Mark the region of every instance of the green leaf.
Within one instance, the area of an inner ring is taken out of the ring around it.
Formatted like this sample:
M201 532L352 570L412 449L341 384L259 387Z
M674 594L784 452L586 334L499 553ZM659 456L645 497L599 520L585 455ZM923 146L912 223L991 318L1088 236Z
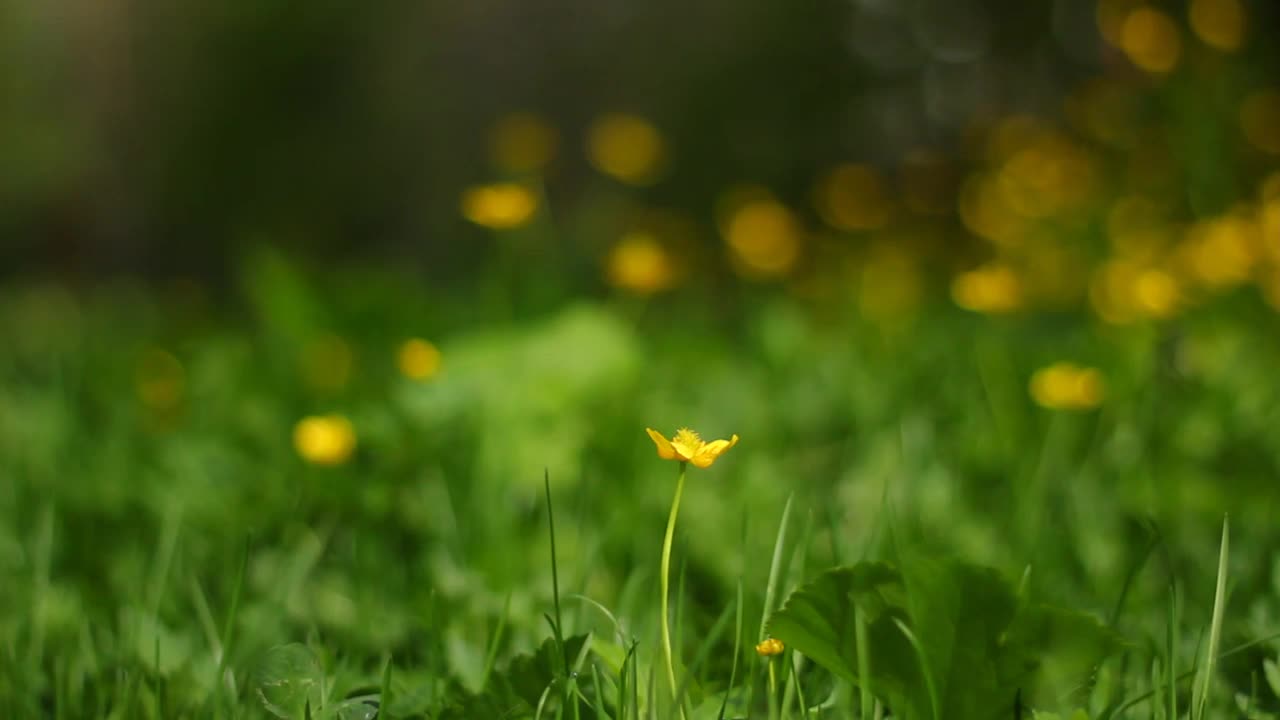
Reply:
M312 651L300 642L271 647L261 659L254 673L254 682L259 697L268 712L280 718L301 718L308 707L317 708L323 703L321 693L323 673Z
M947 720L993 720L1011 717L1019 690L1026 706L1051 709L1082 685L1101 658L1118 649L1119 639L1089 615L1032 604L1019 604L1011 585L995 570L950 559L904 554L901 567L867 562L831 570L793 593L783 608L769 620L769 633L851 683L864 683L900 717L928 719L944 714ZM859 608L865 617L870 671L858 671L855 614Z

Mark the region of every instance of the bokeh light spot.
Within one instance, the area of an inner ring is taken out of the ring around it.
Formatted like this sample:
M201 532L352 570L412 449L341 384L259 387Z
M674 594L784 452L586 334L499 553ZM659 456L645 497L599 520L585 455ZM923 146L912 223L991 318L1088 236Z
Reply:
M676 267L670 255L659 240L651 233L643 231L633 231L623 236L611 250L608 257L606 271L607 280L614 286L641 295L646 295L670 288L676 281Z
M820 180L815 190L815 206L823 220L830 226L839 230L852 231L867 230L882 227L889 221L890 205L880 174L873 168L858 164L846 164L834 168Z
M612 113L599 116L589 128L587 142L588 160L601 172L628 184L645 185L655 181L663 164L665 151L663 138L657 128L645 118L629 114Z
M471 187L464 192L461 199L461 210L464 217L475 224L495 230L513 229L526 224L534 215L538 206L538 201L531 189L521 183L497 183Z
M412 380L423 381L433 378L439 373L442 365L442 355L438 348L430 342L420 338L411 338L403 343L400 347L397 354L397 365L402 375Z
M1150 7L1141 7L1130 12L1124 21L1122 32L1122 49L1134 65L1150 73L1168 73L1176 67L1181 51L1181 40L1177 26L1167 14Z
M1072 363L1060 362L1038 370L1033 374L1029 384L1029 390L1032 397L1037 404L1048 409L1063 410L1085 410L1097 407L1103 400L1105 393L1105 385L1101 372L1094 368L1080 367Z
M971 311L991 314L1008 313L1021 308L1023 300L1023 290L1022 283L1017 273L1010 266L1000 263L994 263L960 274L953 279L951 287L952 298L958 306Z
M1188 10L1188 17L1190 25L1195 34L1206 44L1219 50L1230 51L1238 49L1242 45L1245 28L1245 12L1239 0L1191 0Z
M312 464L326 466L341 465L349 460L356 448L356 437L354 427L347 418L338 413L318 416L308 416L299 421L295 426L293 436L294 446L300 457Z
M745 275L760 278L772 278L785 275L794 267L800 255L801 229L798 221L790 209L773 199L756 199L745 203L732 212L725 226L725 238L731 250L736 267Z

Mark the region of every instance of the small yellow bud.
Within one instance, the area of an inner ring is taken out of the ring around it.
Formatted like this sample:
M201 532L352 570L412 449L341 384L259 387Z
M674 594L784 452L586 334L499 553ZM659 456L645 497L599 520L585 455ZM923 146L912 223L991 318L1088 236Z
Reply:
M785 649L784 643L776 638L768 638L756 645L756 652L763 657L771 657L782 653Z

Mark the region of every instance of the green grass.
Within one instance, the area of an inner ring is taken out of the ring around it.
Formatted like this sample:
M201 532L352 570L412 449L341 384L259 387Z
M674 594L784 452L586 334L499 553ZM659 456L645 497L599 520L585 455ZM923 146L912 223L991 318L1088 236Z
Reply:
M638 307L604 298L482 322L390 273L345 294L342 276L306 275L278 258L245 275L246 290L212 303L117 287L74 295L51 285L9 285L0 298L0 566L0 717L179 718L216 717L643 718L788 718L1140 718L1268 717L1280 710L1275 663L1280 647L1280 523L1275 522L1280 459L1277 318L1250 297L1229 297L1164 323L1113 329L1077 314L987 319L936 303L901 325L867 323L852 308L822 314L777 291L752 291L718 305L692 291ZM671 551L672 692L661 645L660 565L664 525L675 488L675 464L658 459L644 427L743 438L710 469L690 469ZM1058 412L1036 406L1025 389L1034 370L1063 359L1101 369L1107 399L1095 410ZM359 444L348 462L329 467L304 463L290 439L299 418L333 411L350 418ZM424 383L396 373L397 344L418 335L441 345L445 371ZM149 405L139 390L156 370L138 362L159 347L178 361L176 401ZM314 340L339 336L351 359L345 382L327 382ZM786 642L784 654L765 660L753 650L768 635Z

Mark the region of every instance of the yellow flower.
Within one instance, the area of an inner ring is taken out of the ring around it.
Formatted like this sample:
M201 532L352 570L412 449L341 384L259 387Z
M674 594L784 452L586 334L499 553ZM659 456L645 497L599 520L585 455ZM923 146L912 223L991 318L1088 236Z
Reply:
M1041 369L1035 372L1029 384L1029 391L1036 403L1048 409L1086 410L1099 406L1105 394L1105 385L1101 372L1094 368L1080 367L1070 363L1060 362Z
M664 459L674 459L684 462L690 462L695 466L701 468L710 467L718 457L735 445L740 438L735 434L728 440L720 439L708 443L702 440L696 432L686 428L679 429L670 441L653 429L646 428L647 432L657 447L658 456Z
M784 644L779 640L775 638L768 638L756 645L756 652L763 657L768 657L780 654L785 650Z
M441 353L434 344L419 338L412 338L402 344L397 355L397 364L402 374L409 379L421 381L430 379L439 372L441 365Z
M321 416L308 416L299 421L294 428L293 437L295 448L300 456L308 462L318 465L339 465L345 463L353 454L356 444L356 437L352 423L342 415L332 414Z
M676 280L676 269L668 252L654 236L646 232L638 231L625 235L608 255L607 279L615 286L635 293L645 295L670 288Z
M462 214L471 222L495 230L503 230L517 228L527 223L534 215L538 208L538 199L528 186L518 183L495 183L487 185L473 186L463 193L460 204Z

